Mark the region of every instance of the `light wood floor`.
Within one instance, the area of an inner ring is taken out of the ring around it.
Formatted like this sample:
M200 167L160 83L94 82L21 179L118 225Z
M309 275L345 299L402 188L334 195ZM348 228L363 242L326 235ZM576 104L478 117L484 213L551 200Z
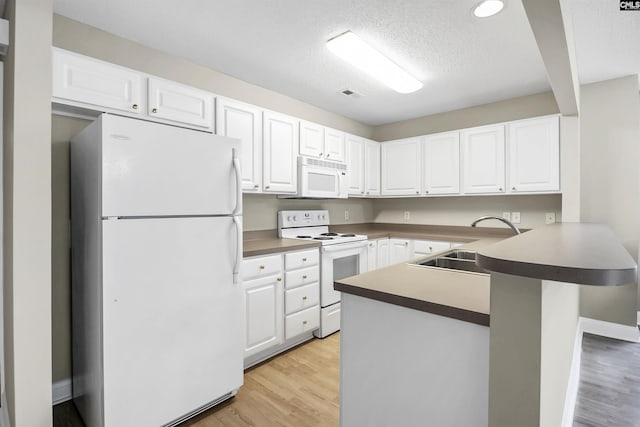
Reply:
M283 426L305 427L309 426L338 427L339 407L339 366L340 334L336 333L322 340L314 339L245 372L244 383L236 397L180 425L186 427L237 427L254 426L258 427ZM80 427L84 426L71 401L54 407L54 427Z

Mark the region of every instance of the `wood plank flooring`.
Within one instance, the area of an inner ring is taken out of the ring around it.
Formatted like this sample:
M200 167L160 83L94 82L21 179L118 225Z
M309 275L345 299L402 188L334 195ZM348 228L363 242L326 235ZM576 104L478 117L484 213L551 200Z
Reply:
M574 416L574 427L619 427L640 426L640 343L632 343L588 334L584 334L582 346L580 381Z
M339 364L340 334L336 333L322 340L314 339L245 372L244 383L236 397L182 424L183 427L202 427L289 426L304 427L308 426L331 427L338 426L339 410ZM66 402L54 407L54 427L80 427L84 426L72 403Z

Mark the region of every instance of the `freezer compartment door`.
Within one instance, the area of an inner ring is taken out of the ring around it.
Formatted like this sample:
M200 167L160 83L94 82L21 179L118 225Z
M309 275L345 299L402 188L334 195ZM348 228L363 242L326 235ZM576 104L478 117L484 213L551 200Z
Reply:
M232 149L240 150L238 140L171 126L109 115L103 115L102 150L102 190L103 216L125 216L226 215L236 211L239 203L237 188L241 185L235 170Z
M179 218L103 220L103 303L104 418L106 426L159 426L176 419L238 388L243 383L243 311L241 287L232 283L236 241L235 226L231 217Z

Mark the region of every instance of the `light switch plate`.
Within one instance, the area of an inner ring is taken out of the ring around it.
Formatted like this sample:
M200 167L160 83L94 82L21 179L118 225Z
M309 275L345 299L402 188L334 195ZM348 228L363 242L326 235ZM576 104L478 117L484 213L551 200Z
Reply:
M510 221L511 219L511 213L509 212L503 212L502 214L502 218L507 220Z
M344 213L344 218L345 220L349 220L349 210L345 210Z
M512 212L511 215L511 222L515 224L519 224L521 222L520 213L521 212Z
M404 214L404 219L406 220L410 220L410 211L405 211Z

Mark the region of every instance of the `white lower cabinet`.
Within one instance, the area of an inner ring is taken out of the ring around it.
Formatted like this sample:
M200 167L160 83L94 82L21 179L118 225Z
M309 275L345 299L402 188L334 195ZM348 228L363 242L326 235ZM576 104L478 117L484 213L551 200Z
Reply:
M313 249L285 254L286 279L285 284L286 291L285 296L285 340L291 339L295 336L318 329L320 324L319 287L320 276L319 261L319 249Z
M411 258L413 252L412 247L412 241L409 239L389 238L389 263L394 264L406 261Z
M368 241L368 252L367 250L368 260L367 271L371 271L376 269L378 268L377 263L377 241L375 240L372 240Z
M283 343L284 338L283 327L283 288L281 275L273 275L244 282L246 327L245 358Z
M415 257L423 255L429 255L432 253L451 248L451 243L447 241L416 240L414 240L413 245L413 252L412 257Z
M368 245L368 272L389 265L389 238L379 238L381 239L369 240Z

